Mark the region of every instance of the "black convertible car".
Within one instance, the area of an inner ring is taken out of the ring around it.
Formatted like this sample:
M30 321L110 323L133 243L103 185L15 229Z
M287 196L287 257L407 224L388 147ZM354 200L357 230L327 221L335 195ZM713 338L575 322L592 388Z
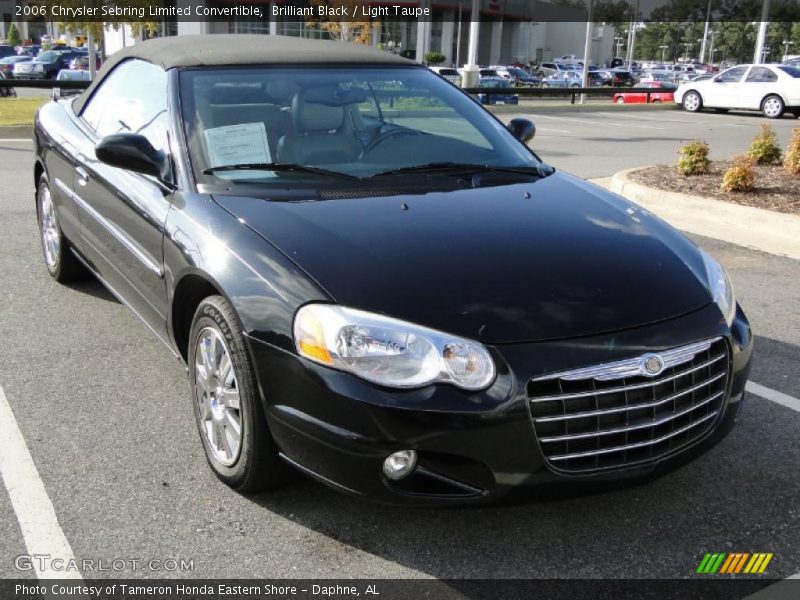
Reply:
M535 132L531 122L516 118L507 128L465 93L420 65L367 47L273 36L212 36L165 38L137 44L112 56L83 95L46 104L36 116L34 181L44 260L52 278L63 283L93 273L187 365L195 417L209 463L222 481L244 492L279 484L287 463L340 490L391 502L480 502L498 498L519 486L641 477L704 450L727 434L742 403L752 348L752 333L722 266L676 231L636 205L544 164L526 145Z

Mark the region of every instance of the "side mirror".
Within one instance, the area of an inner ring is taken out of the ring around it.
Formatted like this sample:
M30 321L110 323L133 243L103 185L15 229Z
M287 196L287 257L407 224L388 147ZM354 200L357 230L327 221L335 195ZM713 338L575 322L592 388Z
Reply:
M95 149L95 154L100 161L111 166L129 170L144 174L153 176L163 181L168 179L170 170L168 156L163 152L155 149L146 137L139 134L129 133L119 133L106 136L98 144Z
M507 127L511 134L522 143L526 144L535 137L536 128L533 122L527 119L521 118L515 118L510 121Z

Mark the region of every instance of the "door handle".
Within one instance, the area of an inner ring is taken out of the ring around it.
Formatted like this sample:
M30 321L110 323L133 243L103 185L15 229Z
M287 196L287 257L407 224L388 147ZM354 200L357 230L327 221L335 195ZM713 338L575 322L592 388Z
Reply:
M89 181L89 177L87 172L81 167L77 167L75 171L76 179L79 186L85 187Z

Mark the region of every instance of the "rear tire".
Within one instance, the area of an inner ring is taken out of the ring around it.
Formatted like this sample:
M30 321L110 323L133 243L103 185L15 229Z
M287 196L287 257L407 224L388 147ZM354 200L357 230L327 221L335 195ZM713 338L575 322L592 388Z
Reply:
M683 108L688 112L698 112L703 108L702 99L699 93L695 91L688 91L684 96L682 102Z
M64 235L61 229L47 176L42 173L37 190L37 218L39 227L41 243L45 265L51 277L58 282L64 284L85 279L88 273L80 262L70 249L70 242Z
M244 342L241 324L232 306L221 296L211 296L201 302L195 313L189 338L188 361L190 385L196 422L208 463L218 478L227 485L243 493L255 492L278 485L283 482L285 470L278 456L278 451L268 427L256 381L254 368Z
M772 119L782 118L785 109L785 105L781 97L773 94L764 98L761 105L762 114L766 117Z

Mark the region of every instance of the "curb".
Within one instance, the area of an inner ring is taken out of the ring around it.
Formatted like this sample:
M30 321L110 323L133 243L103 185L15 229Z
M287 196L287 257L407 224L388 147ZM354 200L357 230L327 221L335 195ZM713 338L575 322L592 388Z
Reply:
M25 138L33 138L33 125L10 125L8 126L0 126L0 139Z
M734 204L710 198L660 190L632 181L629 174L649 167L638 167L617 172L611 179L608 189L645 208L680 230L717 239L777 255L800 260L800 216L785 214L758 208Z

